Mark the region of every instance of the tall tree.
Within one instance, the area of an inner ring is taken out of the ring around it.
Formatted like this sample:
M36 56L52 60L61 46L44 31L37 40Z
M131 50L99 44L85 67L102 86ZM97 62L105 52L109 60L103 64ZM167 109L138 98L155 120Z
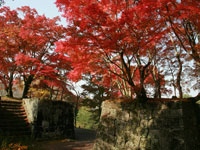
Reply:
M50 62L50 57L54 56L55 54L54 47L55 49L54 43L64 37L64 30L65 30L62 26L57 24L58 18L49 19L44 16L38 15L38 14L35 9L31 9L28 7L22 7L17 10L23 14L23 18L22 25L20 29L20 35L22 40L21 43L20 51L16 57L16 62L24 79L24 86L23 97L27 97L28 91L33 80L35 79L39 76L44 76L46 81L54 79L56 83L57 76L57 72L55 67L54 67L56 62ZM60 60L56 60L54 61L58 61Z
M65 16L68 20L69 24L67 32L68 38L63 42L59 42L57 45L57 50L62 51L68 56L72 64L73 69L68 76L75 80L80 79L82 74L90 72L93 74L102 74L114 76L126 82L131 86L131 90L136 94L137 98L145 101L147 98L144 86L145 75L146 69L150 66L152 59L152 55L149 55L155 47L156 40L159 40L160 35L158 25L154 23L158 16L153 15L150 8L144 7L138 4L138 1L128 1L124 0L120 1L115 0L107 1L104 0L100 1L93 0L87 1L86 0L80 1L77 0L73 1L65 1L57 0L57 5L65 14ZM139 70L140 83L137 87L134 80L133 68L138 68ZM148 14L152 14L152 16Z
M16 78L17 73L16 71L17 67L15 63L14 58L15 56L18 52L17 48L19 47L19 31L20 29L19 24L21 23L21 19L18 18L17 13L16 11L12 11L7 7L2 7L4 8L0 8L0 27L1 25L0 32L0 53L1 61L0 66L1 70L0 79L2 83L3 83L8 96L11 97L13 97L13 93L12 89L13 85L13 80L17 79Z
M2 70L2 75L1 80L5 79L5 77L10 76L9 85L13 84L13 79L15 74L19 76L16 76L24 79L24 89L22 97L27 97L28 92L32 82L35 80L42 80L42 82L48 86L52 85L59 87L67 83L61 82L61 74L60 69L63 69L63 73L64 71L70 68L65 58L60 55L55 51L55 47L54 43L61 39L65 36L65 28L58 24L58 16L52 19L48 18L43 15L39 15L35 9L31 9L30 7L24 6L15 10L11 10L7 7L0 8L1 14L1 19L5 22L1 24L2 38L0 42L0 48L3 59L3 63L1 64ZM9 88L11 91L12 87L10 85Z
M146 101L147 97L147 92L144 84L147 77L147 74L151 68L155 56L164 59L172 56L167 53L173 48L175 50L174 43L190 55L190 61L194 60L199 67L199 15L200 3L196 0L187 1L167 0L158 0L154 1L144 0L108 0L103 0L99 1L93 0L72 0L57 0L56 4L64 14L68 22L68 24L66 32L68 36L65 40L57 43L57 50L64 53L64 55L68 58L72 65L72 71L70 72L68 77L76 81L81 78L82 75L89 73L101 76L105 82L109 82L108 78L112 79L121 80L131 87L131 92L135 94L138 99ZM179 63L179 71L176 85L179 89L181 96L181 80L182 64L181 59L188 62L188 60L180 55L176 55ZM151 72L155 82L159 83L159 78L155 76L156 72ZM174 38L174 42L169 42L169 34L173 34ZM156 85L158 93L159 91L159 85ZM159 68L155 66L155 71ZM160 97L159 93L158 94L156 97Z

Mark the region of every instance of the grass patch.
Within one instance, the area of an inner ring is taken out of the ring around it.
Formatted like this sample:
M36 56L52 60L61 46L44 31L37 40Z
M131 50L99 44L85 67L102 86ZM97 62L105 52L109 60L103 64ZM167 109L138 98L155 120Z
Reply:
M90 108L83 106L81 107L80 108L77 115L77 122L76 126L81 128L90 129L96 129L97 127L97 122L98 122L95 117L96 117L96 114L93 112L92 112Z

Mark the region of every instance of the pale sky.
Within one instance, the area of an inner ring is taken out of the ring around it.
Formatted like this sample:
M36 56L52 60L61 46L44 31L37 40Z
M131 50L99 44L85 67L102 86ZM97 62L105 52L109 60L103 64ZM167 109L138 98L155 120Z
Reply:
M43 14L48 17L51 18L58 16L61 17L61 12L59 12L59 11L55 4L54 4L56 0L5 0L5 2L4 6L8 6L12 9L15 9L22 6L29 6L31 8L35 8L37 10L38 14L43 15ZM61 18L61 23L65 25L66 23L65 19L63 18Z

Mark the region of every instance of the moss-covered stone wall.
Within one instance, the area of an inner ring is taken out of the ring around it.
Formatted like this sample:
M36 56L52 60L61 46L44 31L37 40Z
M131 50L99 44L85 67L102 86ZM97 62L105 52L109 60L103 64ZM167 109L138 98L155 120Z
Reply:
M102 110L100 124L97 133L97 139L94 148L96 150L140 150L187 150L191 149L196 150L200 147L199 138L199 123L196 114L198 110L197 104L195 104L192 102L170 101L166 102L149 102L145 104L140 104L136 102L124 102L122 101L118 102L114 100L109 100L102 103ZM191 127L193 133L189 132ZM189 109L194 113L189 113ZM195 112L194 107L197 108ZM187 120L189 116L191 119Z

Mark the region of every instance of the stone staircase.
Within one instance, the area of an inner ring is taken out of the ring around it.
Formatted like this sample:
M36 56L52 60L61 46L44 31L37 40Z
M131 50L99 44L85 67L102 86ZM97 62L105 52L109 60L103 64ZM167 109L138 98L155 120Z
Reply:
M0 100L0 135L1 137L10 136L15 137L30 136L31 134L31 132L29 124L27 118L26 113L23 107L22 102L21 100L11 100L13 101L7 100Z

